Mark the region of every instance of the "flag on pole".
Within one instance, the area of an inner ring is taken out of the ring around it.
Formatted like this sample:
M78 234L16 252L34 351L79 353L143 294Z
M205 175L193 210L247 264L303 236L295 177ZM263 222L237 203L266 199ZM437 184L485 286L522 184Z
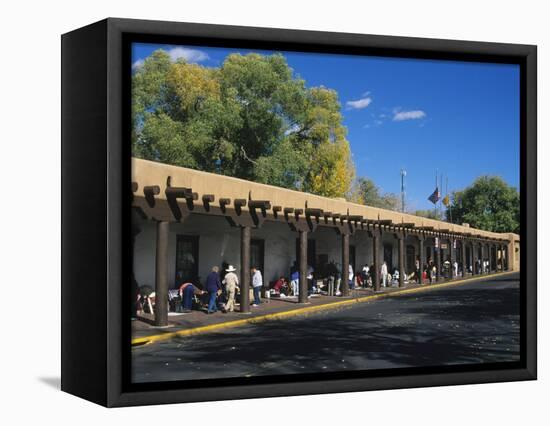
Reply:
M436 187L434 191L428 198L428 200L434 204L435 204L439 201L441 197L440 192L438 187Z
M448 207L450 203L450 199L448 194L443 198L442 203L447 207Z

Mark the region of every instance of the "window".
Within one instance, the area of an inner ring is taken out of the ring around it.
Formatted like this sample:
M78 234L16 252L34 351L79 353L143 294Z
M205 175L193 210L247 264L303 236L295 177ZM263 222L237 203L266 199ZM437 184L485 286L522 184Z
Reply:
M415 261L415 247L412 245L407 245L406 248L406 272L410 274L412 272L416 270Z
M184 282L190 281L195 283L199 280L198 273L198 249L199 237L195 236L177 235L176 256L175 286L179 286Z
M264 240L252 239L250 247L250 266L258 268L262 274L265 274L264 267L264 248L265 250Z

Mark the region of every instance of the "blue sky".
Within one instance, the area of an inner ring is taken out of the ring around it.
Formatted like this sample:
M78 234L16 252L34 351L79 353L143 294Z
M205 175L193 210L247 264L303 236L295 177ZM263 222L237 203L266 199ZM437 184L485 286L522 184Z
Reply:
M356 56L309 53L283 52L290 66L310 87L323 85L338 92L357 175L370 177L386 192L400 193L400 169L406 169L406 199L409 210L434 208L427 198L434 191L436 169L444 176L442 192L445 192L445 175L448 179L449 191L466 187L477 177L484 174L499 175L512 186L519 187L519 66L515 65ZM220 66L228 53L239 52L246 55L250 50L150 44L134 44L132 50L132 63L135 68L156 49L164 48L174 60L182 57L189 61L212 67ZM253 50L267 55L274 52Z

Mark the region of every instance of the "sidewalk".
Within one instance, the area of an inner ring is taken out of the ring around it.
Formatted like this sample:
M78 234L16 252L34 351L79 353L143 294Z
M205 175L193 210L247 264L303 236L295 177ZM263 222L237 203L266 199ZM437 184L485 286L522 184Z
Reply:
M297 304L297 298L291 297L283 299L279 298L271 298L268 303L263 303L259 306L250 308L251 314L243 314L238 311L238 304L236 312L228 313L219 312L207 315L205 311L194 311L185 314L169 313L169 326L160 328L153 325L153 314L140 314L136 320L132 322L132 346L139 346L156 341L165 340L175 336L182 336L214 331L219 329L263 321L310 313L346 306L358 302L373 300L395 293L411 292L415 289L426 289L478 279L488 278L506 273L500 272L486 275L469 276L452 280L443 280L435 284L410 284L403 287L387 287L376 293L371 289L358 289L351 291L348 297L320 295L309 299L307 304Z

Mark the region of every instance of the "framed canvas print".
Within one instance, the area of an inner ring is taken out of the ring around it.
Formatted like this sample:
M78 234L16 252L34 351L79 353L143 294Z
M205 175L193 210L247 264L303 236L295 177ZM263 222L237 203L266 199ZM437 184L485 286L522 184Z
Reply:
M62 390L107 406L119 406L536 379L536 46L118 19L107 19L62 36Z

